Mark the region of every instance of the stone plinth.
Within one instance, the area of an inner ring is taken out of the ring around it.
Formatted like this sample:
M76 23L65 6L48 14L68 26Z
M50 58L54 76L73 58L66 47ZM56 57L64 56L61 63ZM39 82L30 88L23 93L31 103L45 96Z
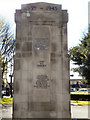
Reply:
M68 14L66 10L62 10L62 6L60 5L45 3L34 3L32 4L22 5L21 10L16 10L15 18L16 26L16 51L14 68L14 101L13 118L70 118L70 103L69 82L69 59L67 49L67 30Z

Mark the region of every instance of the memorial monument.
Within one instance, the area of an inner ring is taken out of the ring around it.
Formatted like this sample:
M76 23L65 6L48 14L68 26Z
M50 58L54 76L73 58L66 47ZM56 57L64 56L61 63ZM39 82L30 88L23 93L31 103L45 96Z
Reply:
M32 4L28 4L22 5L22 6L20 10L16 10L15 18L16 26L16 53L14 59L14 97L13 114L13 118L65 118L69 118L70 120L70 103L69 82L69 59L67 49L67 29L68 15L67 10L62 10L62 6L61 5L46 3L30 3Z

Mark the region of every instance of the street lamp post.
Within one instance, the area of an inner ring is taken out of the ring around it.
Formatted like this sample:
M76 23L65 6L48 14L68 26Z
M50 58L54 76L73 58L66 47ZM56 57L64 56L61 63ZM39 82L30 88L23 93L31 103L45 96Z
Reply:
M11 63L11 69L9 77L10 77L10 89L11 97L13 97L13 96L12 89L13 91L12 82L13 75L12 71L12 67L13 65Z
M10 89L11 97L13 97L12 90L12 79L13 75L9 75L10 79Z

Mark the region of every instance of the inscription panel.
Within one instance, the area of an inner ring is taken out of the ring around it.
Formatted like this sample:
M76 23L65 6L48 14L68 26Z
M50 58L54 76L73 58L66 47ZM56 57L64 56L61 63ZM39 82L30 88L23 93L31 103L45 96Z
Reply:
M47 75L37 75L37 79L35 87L40 88L44 88L45 90L48 86L49 88L49 83L48 85L49 79Z
M37 65L39 67L46 67L46 65L45 61L39 61Z
M28 7L27 5L28 11L31 11L41 10L50 11L55 11L60 10L60 7L58 7L54 5L51 6L49 5L45 7L46 6L42 7L44 6L38 6L38 7L34 5L33 7L33 5ZM23 9L25 10L21 10L27 12L27 9ZM23 8L23 5L22 6Z
M38 50L44 50L48 49L49 42L48 44L48 38L36 38L35 41L35 48Z
M50 102L50 63L49 65L50 60L49 55L50 57L50 51L49 53L50 45L50 36L49 27L45 26L37 25L39 26L34 25L36 26L33 26L33 33L32 31L33 35L32 34L33 38L33 67L34 65L33 70L34 75L33 78L33 101L36 102ZM39 97L42 95L44 97Z

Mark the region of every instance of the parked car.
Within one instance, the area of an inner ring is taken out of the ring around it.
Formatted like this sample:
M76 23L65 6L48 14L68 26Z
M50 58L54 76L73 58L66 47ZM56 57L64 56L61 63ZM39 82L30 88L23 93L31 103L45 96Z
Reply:
M78 92L88 92L88 89L86 88L80 88Z
M6 94L6 91L4 90L2 90L2 94Z
M6 90L2 90L2 97L5 96L6 96Z
M1 94L2 92L2 97L5 96L10 96L10 92L9 88L7 88L3 87L2 90Z
M70 92L76 92L76 89L74 88L70 88Z

